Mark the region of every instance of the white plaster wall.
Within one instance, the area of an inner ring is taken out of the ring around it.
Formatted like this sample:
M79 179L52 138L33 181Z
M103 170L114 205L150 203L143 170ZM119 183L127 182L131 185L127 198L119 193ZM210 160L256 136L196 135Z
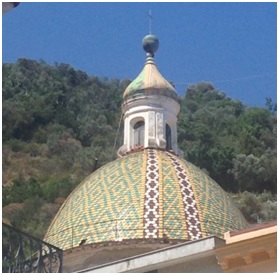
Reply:
M171 128L171 134L172 148L175 153L178 153L179 150L177 144L177 116L179 112L180 108L179 104L172 99L164 96L142 96L134 99L130 99L124 102L122 106L122 111L124 115L124 144L129 152L133 148L132 127L134 123L144 118L145 124L145 136L144 147L147 147L165 149L166 147L165 133L166 131L166 123L168 123Z

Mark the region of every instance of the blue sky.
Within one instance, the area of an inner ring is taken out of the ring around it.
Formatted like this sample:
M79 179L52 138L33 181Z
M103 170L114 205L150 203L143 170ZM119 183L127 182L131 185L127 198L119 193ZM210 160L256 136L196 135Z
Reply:
M4 14L2 18L2 62L14 63L19 58L42 59L51 65L55 62L69 64L75 68L96 76L123 79L127 78L134 79L141 70L145 61L145 53L142 48L142 39L149 31L148 11L152 9L152 33L158 36L160 43L159 49L154 56L159 69L163 76L174 83L179 95L184 95L188 86L203 81L211 82L218 90L224 92L233 99L239 99L245 104L251 106L265 106L265 97L271 97L275 103L277 99L277 44L277 3L237 2L232 3L208 2L180 2L172 3L166 2L156 3L140 2L104 3L85 2L81 3L67 2L61 3L49 2L23 2L15 9Z

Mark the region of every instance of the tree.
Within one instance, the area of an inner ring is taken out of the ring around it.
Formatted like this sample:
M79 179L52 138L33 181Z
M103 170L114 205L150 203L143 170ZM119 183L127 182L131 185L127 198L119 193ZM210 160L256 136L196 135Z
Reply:
M270 193L265 191L261 194L251 193L246 191L233 196L234 200L235 200L236 204L248 222L253 223L260 223L269 221L276 220L277 216L277 210L276 197Z
M266 100L266 106L267 110L273 113L277 112L277 103L273 103L272 99L269 97L267 97Z
M267 150L266 154L262 155L261 157L257 157L252 154L248 155L240 154L236 156L233 160L233 168L228 171L233 175L238 186L238 191L246 191L263 192L265 189L276 193L276 170L275 166L276 160L276 156L275 151Z
M121 116L121 107L124 89L132 82L127 79L121 81L117 79L100 78L75 69L68 64L58 63L50 65L43 61L37 61L21 58L14 64L3 64L2 74L3 80L2 91L3 175L3 187L2 197L4 206L13 203L27 204L28 216L18 212L16 218L19 225L29 229L36 227L41 232L45 230L57 206L53 206L56 197L66 197L80 181L94 169L96 158L100 167L116 158L116 151L122 138L122 134L116 135ZM275 105L271 99L267 99L267 108L249 108L237 100L232 100L210 83L202 82L189 86L184 96L179 98L181 109L178 121L178 144L185 154L185 158L205 171L227 191L248 190L252 192L261 192L265 189L275 194L277 181L276 150L277 139ZM269 205L266 201L266 206L259 211L272 212L274 206L273 202ZM37 199L39 209L31 209ZM123 131L122 123L119 131Z

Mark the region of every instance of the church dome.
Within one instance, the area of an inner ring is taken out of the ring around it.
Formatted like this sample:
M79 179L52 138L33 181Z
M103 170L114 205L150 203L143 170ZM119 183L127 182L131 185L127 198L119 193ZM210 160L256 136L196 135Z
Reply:
M177 94L174 87L161 75L156 65L153 57L159 46L159 42L158 38L154 35L151 34L144 37L143 42L143 47L147 54L146 61L144 67L138 76L130 84L126 89L123 96L124 100L131 98L134 98L139 96L148 95L160 95L172 98L172 99L177 100Z
M223 238L223 234L228 231L245 228L248 224L225 191L213 180L196 166L167 151L155 149L143 149L111 162L95 171L76 187L64 203L52 222L45 236L44 240L64 250L78 246L83 240L88 244L94 244L104 242L137 239L157 239L166 238L176 240L190 241L214 235Z

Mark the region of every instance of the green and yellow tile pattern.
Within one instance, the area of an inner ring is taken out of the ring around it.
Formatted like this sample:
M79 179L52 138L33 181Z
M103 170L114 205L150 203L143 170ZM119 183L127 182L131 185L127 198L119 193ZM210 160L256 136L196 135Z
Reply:
M106 241L141 238L149 235L145 233L144 223L147 222L144 218L147 182L149 148L136 152L107 164L88 176L69 196L56 215L47 232L44 240L63 249L79 246L80 241L86 239L86 244ZM223 233L229 230L245 228L248 224L228 196L220 186L194 165L173 155L180 168L183 167L184 171L187 176L187 181L193 193L192 198L195 202L195 206L197 210L203 238L212 234L223 238ZM173 162L167 152L152 149L156 157L156 172L159 176L154 177L155 184L160 184L155 198L159 197L159 206L156 212L159 216L156 223L158 227L157 238L166 236L171 239L192 240L188 230L187 215L179 182L179 175L175 169Z

